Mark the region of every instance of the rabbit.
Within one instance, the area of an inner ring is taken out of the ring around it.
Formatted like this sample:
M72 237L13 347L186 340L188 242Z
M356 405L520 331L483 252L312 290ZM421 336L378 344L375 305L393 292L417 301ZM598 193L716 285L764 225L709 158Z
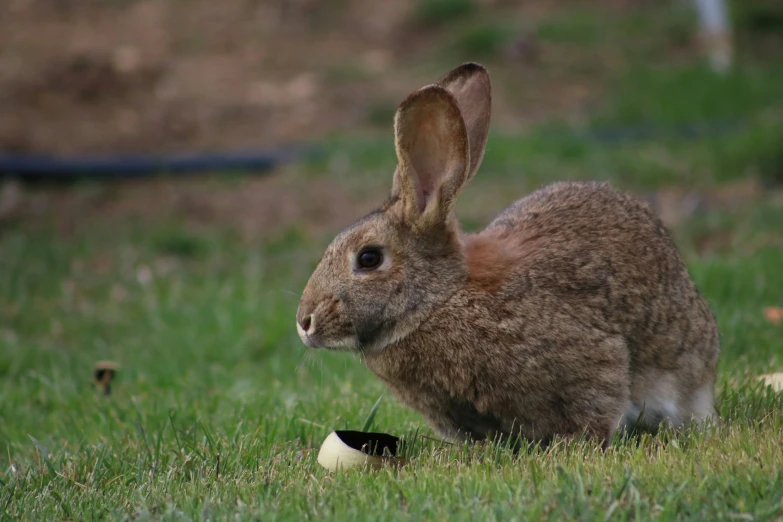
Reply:
M720 340L714 315L694 283L667 229L646 204L601 182L559 182L533 192L509 207L478 234L463 233L453 212L456 196L477 171L483 159L490 124L491 86L488 70L477 63L465 63L437 82L415 91L402 102L393 118L397 161L390 197L379 208L335 236L306 284L296 313L297 331L306 347L357 352L365 364L404 404L420 412L443 438L458 441L481 441L514 437L547 445L556 437L589 439L608 449L616 432L642 428L703 426L715 418L714 387Z

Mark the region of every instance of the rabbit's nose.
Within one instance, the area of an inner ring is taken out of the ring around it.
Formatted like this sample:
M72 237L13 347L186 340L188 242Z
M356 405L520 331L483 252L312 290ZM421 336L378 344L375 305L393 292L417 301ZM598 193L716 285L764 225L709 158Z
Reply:
M300 321L300 325L302 329L306 332L308 332L309 331L312 324L312 320L313 314L309 314L311 315L306 316Z
M298 314L297 321L297 326L298 332L300 336L305 335L310 335L314 332L315 328L315 320L313 313L302 312Z

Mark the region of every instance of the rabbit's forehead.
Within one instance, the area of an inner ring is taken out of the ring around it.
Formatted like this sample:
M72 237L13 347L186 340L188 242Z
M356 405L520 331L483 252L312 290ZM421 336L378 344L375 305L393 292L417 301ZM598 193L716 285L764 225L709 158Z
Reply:
M378 246L383 246L391 240L395 234L395 230L390 224L384 215L380 213L373 213L364 218L341 232L333 241L329 249L342 252L346 251L356 251L369 245Z

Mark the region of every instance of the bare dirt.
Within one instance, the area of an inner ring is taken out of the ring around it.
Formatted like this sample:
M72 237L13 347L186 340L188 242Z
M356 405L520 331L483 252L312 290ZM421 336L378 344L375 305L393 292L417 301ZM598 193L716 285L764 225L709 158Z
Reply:
M0 150L17 152L74 153L160 152L187 149L227 149L270 146L282 142L309 138L354 122L356 115L355 97L345 90L325 89L322 64L324 56L338 57L357 54L349 39L334 40L331 33L308 27L324 7L313 1L255 1L251 0L170 2L157 0L8 0L0 4L0 113Z
M283 143L317 139L327 133L357 129L371 122L390 125L393 108L414 86L430 82L467 57L448 49L447 29L423 27L416 21L414 0L262 0L187 0L3 0L0 7L0 151L8 153L85 154L264 148ZM546 49L546 67L535 66L542 50L531 34L537 22L564 2L541 0L523 2L481 0L481 9L495 17L501 12L518 21L519 33L495 61L501 61L512 83L497 90L498 122L512 124L582 106L596 91L585 79L571 77L566 83L558 72L583 59L575 45L566 57L556 45ZM624 2L613 1L604 4L623 6Z

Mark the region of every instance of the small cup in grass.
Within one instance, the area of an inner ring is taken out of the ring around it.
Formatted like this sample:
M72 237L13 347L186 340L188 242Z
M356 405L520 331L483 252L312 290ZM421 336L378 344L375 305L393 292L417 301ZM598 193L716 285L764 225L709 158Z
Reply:
M388 434L345 430L331 432L322 445L318 457L318 464L331 471L346 469L367 467L377 469L387 466L400 466L406 463L407 459L402 456L402 443L399 438Z

